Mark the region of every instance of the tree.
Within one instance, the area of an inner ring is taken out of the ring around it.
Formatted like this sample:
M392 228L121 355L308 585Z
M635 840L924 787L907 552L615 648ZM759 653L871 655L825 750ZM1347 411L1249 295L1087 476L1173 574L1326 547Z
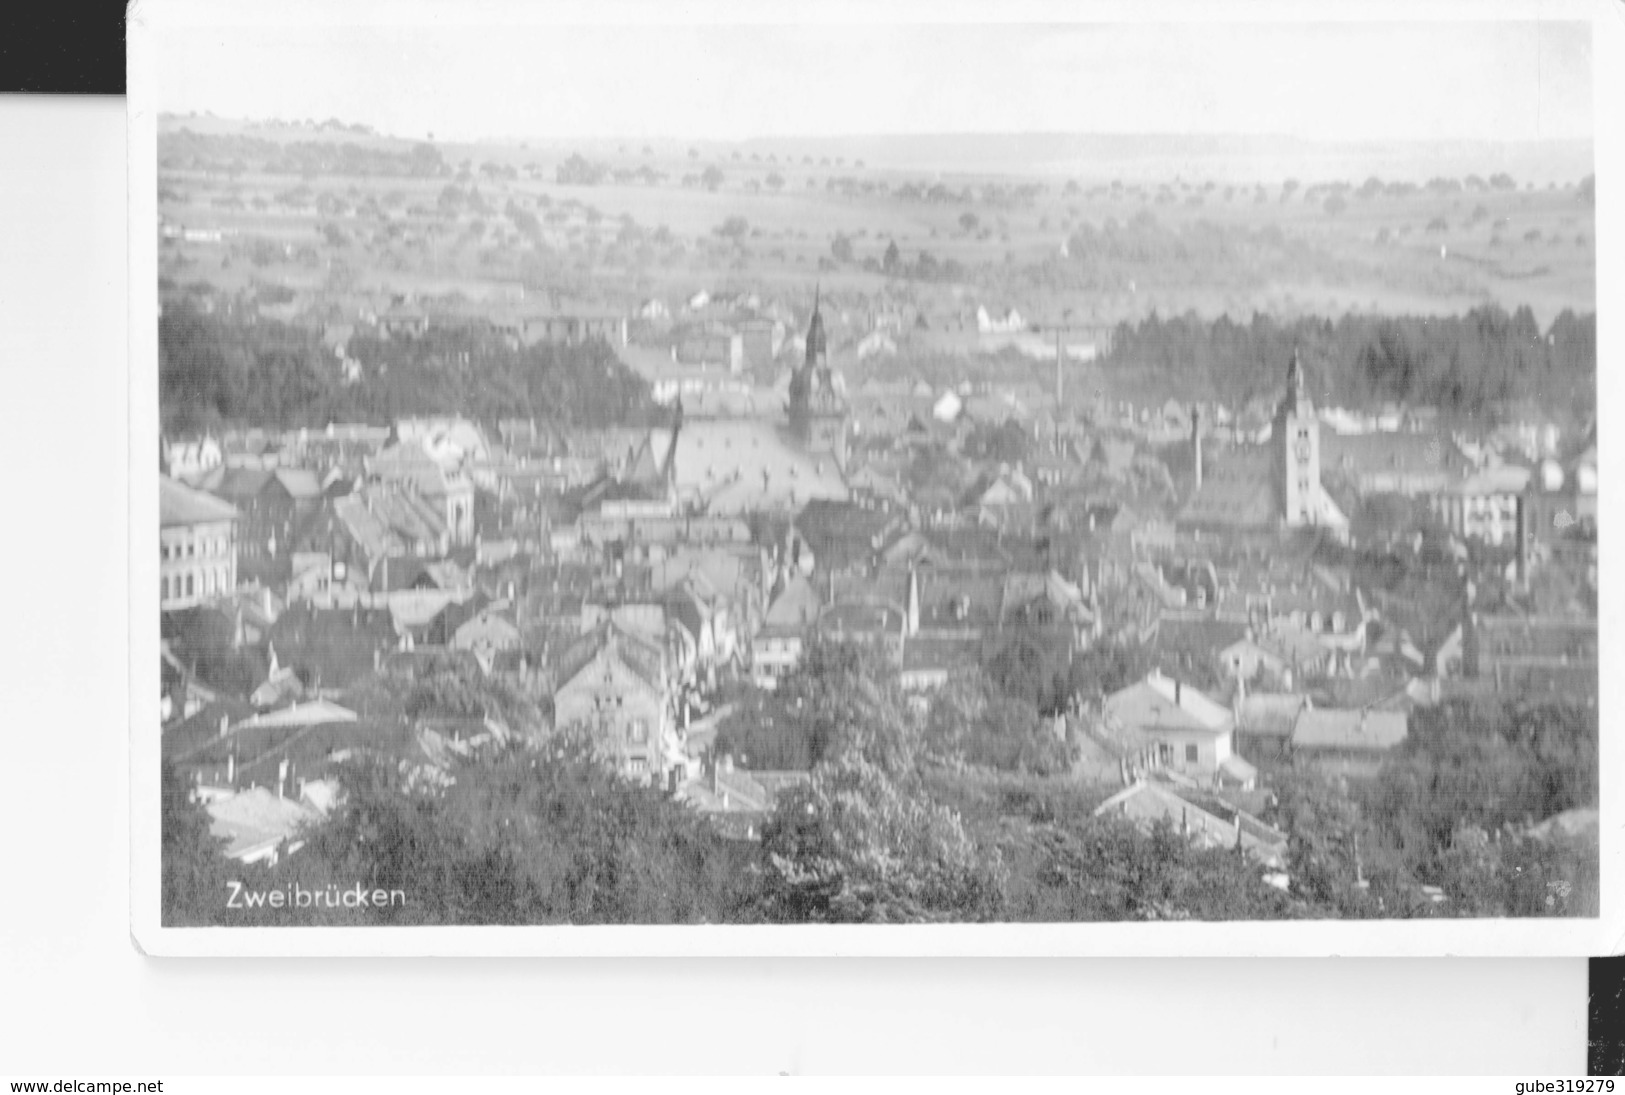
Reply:
M597 185L608 175L608 166L588 161L578 153L573 153L570 157L556 168L556 181L561 185Z
M470 656L438 655L419 670L405 701L404 712L413 720L429 716L495 719L520 734L533 735L541 730L542 720L535 702L524 692L500 679L487 676Z
M450 780L431 780L392 764L362 761L340 769L343 797L328 819L309 834L306 846L291 860L307 870L407 894L408 902L370 910L369 922L386 924L717 923L745 917L754 882L740 855L702 818L656 789L628 782L593 758L590 740L565 734L539 749L511 749L461 763Z
M713 229L713 233L722 238L737 241L744 240L750 233L750 227L747 221L741 216L734 215L727 218L724 222Z
M783 792L763 835L764 874L758 908L766 919L778 922L868 922L976 921L994 919L1001 908L1003 871L995 850L977 848L955 813L901 787L860 749L851 749L816 769L810 784Z
M1033 878L1012 898L1011 919L1046 922L1282 919L1297 914L1290 898L1263 881L1259 867L1234 849L1197 849L1165 819L1145 833L1132 824L1111 816L1040 828L1032 839Z
M972 673L957 676L932 695L925 724L925 742L931 756L1004 770L1049 775L1067 772L1072 765L1072 752L1041 720L1031 700L1000 693L982 674Z
M967 457L973 460L1005 463L1012 465L1028 460L1033 441L1020 423L1011 418L999 423L976 422L963 442L962 450Z
M979 220L976 214L967 210L958 217L958 223L961 229L968 233L976 231L979 226Z
M1289 834L1287 865L1293 893L1317 907L1331 910L1338 916L1352 918L1375 917L1407 908L1406 877L1393 857L1380 855L1381 844L1357 805L1317 771L1296 769L1276 775L1276 825Z
M775 191L782 189L785 184L785 178L777 172L773 172L768 174L765 180L766 185L771 189Z
M227 883L233 872L223 853L228 841L210 834L211 819L202 805L192 800L190 786L174 767L165 763L161 776L160 917L165 927L207 926L220 922L229 894Z
M847 263L853 261L853 247L850 239L843 234L838 233L832 241L830 250L833 257L840 262Z
M901 272L903 265L900 252L895 241L891 240L888 244L882 260L882 270L889 275L895 275Z
M714 192L719 189L725 180L725 175L717 165L713 164L706 167L700 178L701 183L706 189Z

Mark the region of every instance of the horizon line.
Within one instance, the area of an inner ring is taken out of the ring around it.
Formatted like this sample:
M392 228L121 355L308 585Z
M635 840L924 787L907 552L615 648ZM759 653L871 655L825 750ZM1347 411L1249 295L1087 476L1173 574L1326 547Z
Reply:
M706 136L671 134L487 134L425 137L385 131L367 124L331 117L326 119L222 115L207 111L159 110L159 121L203 117L218 121L250 124L300 126L309 121L318 126L334 120L342 126L365 125L376 138L441 144L478 143L653 141L678 143L741 144L757 141L905 140L939 138L1046 138L1222 140L1267 140L1326 146L1393 145L1468 145L1525 147L1556 144L1595 144L1595 133L1583 136L1453 137L1375 136L1352 137L1299 135L1280 131L1080 130L1045 129L1023 130L942 130L817 133L762 133L743 136Z

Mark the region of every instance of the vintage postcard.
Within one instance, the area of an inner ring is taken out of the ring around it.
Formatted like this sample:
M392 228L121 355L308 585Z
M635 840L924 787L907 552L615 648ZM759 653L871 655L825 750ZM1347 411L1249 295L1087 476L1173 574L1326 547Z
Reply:
M1616 760L1603 745L1609 583L1599 581L1606 489L1598 317L1608 274L1597 186L1610 129L1595 82L1620 50L1619 11L1587 4L1234 6L362 3L258 6L150 0L131 11L132 932L149 954L846 955L1586 954L1617 950L1622 933Z

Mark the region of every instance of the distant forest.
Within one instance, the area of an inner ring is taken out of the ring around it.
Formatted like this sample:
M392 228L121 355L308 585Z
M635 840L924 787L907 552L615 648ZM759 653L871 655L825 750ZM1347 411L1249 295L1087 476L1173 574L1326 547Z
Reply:
M1305 318L1283 323L1257 313L1249 324L1187 316L1162 319L1154 314L1136 325L1120 324L1101 364L1115 388L1232 401L1276 396L1295 347L1299 348L1311 394L1318 403L1368 409L1388 402L1437 407L1446 414L1493 417L1505 407L1532 406L1582 422L1594 417L1596 404L1596 318L1564 311L1544 333L1527 307L1510 314L1497 306L1483 306L1457 317L1383 317L1348 314L1337 320Z
M394 143L371 143L315 141L281 142L250 136L204 135L185 128L161 137L159 161L160 171L186 170L223 171L236 175L255 171L270 175L384 177L435 177L452 173L438 148L426 142L407 147Z
M646 381L627 368L608 345L596 341L575 347L542 345L514 350L500 339L460 330L432 331L418 339L385 340L358 334L350 339L346 351L361 366L359 379L346 384L339 359L315 331L268 319L247 320L205 313L186 301L166 307L159 324L160 407L164 431L183 433L237 426L314 427L333 422L389 423L402 416L459 413L487 423L503 417L532 418L587 427L653 422L655 413Z

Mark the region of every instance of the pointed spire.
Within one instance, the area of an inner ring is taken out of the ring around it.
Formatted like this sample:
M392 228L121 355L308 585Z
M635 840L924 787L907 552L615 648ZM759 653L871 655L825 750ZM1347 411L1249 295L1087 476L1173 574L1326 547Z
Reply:
M825 332L821 312L821 285L815 283L815 303L809 322L806 338L805 365L810 369L822 366L827 358L827 349Z
M1299 345L1295 343L1287 374L1287 399L1295 401L1303 390L1304 384Z
M684 410L680 394L676 400L670 439L662 466L662 471L665 479L669 482L675 482L676 474L675 461L679 436L684 423Z

